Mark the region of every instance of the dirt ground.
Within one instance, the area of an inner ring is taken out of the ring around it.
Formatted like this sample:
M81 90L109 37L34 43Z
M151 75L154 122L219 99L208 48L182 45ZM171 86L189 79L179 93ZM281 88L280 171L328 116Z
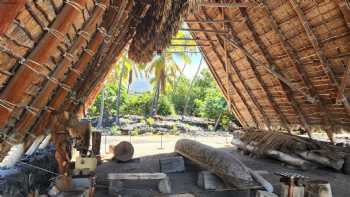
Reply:
M163 136L163 145L161 150L160 136L139 136L135 137L131 137L131 141L135 149L135 158L132 162L126 163L119 163L106 159L112 155L105 155L105 162L97 168L97 185L98 183L97 197L108 196L107 188L108 184L108 180L106 180L107 174L113 172L160 172L159 158L168 157L175 154L173 150L176 141L185 136ZM235 148L230 143L231 138L222 136L212 136L208 137L189 137L208 145L228 151L235 157L238 158L249 167L255 170L263 170L269 173L262 175L273 184L278 193L279 176L275 175L276 172L284 172L297 173L313 179L319 179L329 181L331 184L333 195L335 197L349 197L350 176L325 169L318 169L305 172L282 164L276 161L264 158L254 158L238 153ZM203 190L196 185L198 170L201 170L191 165L186 165L186 171L182 173L168 174L172 185L173 193L190 193L197 197L223 197L227 196L244 197L248 197L247 192L241 191L221 191L219 192ZM134 197L163 196L157 192L157 184L153 182L134 182L130 183L126 182L125 185L126 189L122 193L122 197ZM107 137L107 144L116 144L120 141L129 141L129 136L123 137Z

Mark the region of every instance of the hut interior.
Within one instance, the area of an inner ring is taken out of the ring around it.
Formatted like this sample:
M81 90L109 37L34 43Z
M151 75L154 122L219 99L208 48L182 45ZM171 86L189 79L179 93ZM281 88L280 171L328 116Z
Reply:
M312 0L308 1L286 0L146 0L0 0L0 161L11 163L6 157L11 152L16 152L18 158L43 144L56 144L54 156L59 164L58 173L65 176L68 172L69 148L66 144L72 139L79 139L81 153L86 155L89 139L85 139L83 131L78 129L68 132L66 128L73 128L94 100L101 88L104 80L122 53L126 51L131 59L139 63L147 63L157 54L165 52L178 30L190 32L228 104L230 108L246 131L259 129L269 133L275 131L293 134L294 130L300 129L305 131L311 139L314 131L325 131L331 143L335 143L334 134L338 132L349 131L350 123L350 81L350 3L346 0ZM12 156L11 161L19 160Z

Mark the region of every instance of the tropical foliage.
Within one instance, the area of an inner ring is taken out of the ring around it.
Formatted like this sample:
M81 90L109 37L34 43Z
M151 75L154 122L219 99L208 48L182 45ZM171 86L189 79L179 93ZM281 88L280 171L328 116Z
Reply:
M187 111L188 115L215 119L219 117L222 112L221 123L225 126L234 118L227 110L226 103L208 69L203 69L193 83L192 88L188 95L186 95L190 86L191 80L184 76L179 76L177 80L177 85L174 90L170 85L159 98L158 109L158 115L182 115L187 98L188 100L188 107ZM121 98L120 115L125 115L130 114L146 116L150 115L152 102L154 98L154 91L149 91L142 93L131 93L127 94L126 85L121 88ZM105 108L104 115L109 116L116 116L116 110L115 103L118 90L116 83L106 83L105 88ZM99 116L100 112L99 111L102 95L99 94L93 106L89 110L89 116L94 117Z
M98 96L95 103L89 110L89 116L100 116L101 121L103 116L116 116L118 125L120 115L130 114L147 116L162 115L190 115L215 119L219 117L225 125L234 118L228 114L225 100L220 93L208 69L201 69L203 58L201 59L194 76L191 80L182 74L187 65L191 64L191 53L197 48L189 47L195 44L190 35L180 31L172 41L171 45L167 50L157 54L150 63L144 65L136 64L130 60L125 53L116 63L112 73L105 83L104 89ZM129 91L134 78L147 77L153 86L153 90L135 94ZM182 69L177 60L181 60L183 64Z

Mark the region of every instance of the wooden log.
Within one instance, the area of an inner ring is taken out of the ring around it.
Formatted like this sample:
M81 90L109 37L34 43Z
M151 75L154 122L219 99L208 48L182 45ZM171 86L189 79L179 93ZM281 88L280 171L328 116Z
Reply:
M332 160L326 157L324 157L313 152L309 151L305 151L298 154L299 155L303 158L309 161L311 161L322 165L325 166L332 168L336 170L340 170L343 168L344 160L345 159L342 159Z
M202 167L212 172L222 178L227 184L231 185L240 189L245 189L250 188L256 186L254 182L253 178L250 173L246 166L239 160L235 158L229 153L225 151L219 150L192 140L182 139L178 140L175 146L175 151L190 160Z
M315 181L310 181L306 183L305 190L305 197L332 197L332 193L330 183L326 181L318 180L313 180Z
M298 157L287 154L279 151L273 150L269 150L265 152L268 156L284 162L291 165L300 167L301 169L306 170L314 168L315 166L311 163L305 160Z
M9 1L0 1L0 36L3 36L6 32L13 21L19 12L23 9L26 2L26 0L13 0Z
M265 178L255 171L251 170L253 169L248 168L251 174L255 181L256 181L260 184L265 188L267 192L273 192L274 190L274 189L271 183L266 180Z
M311 163L301 158L290 155L276 150L268 150L264 152L265 155L273 158L291 165L300 167L301 169L306 170L312 168L313 166ZM250 152L254 152L257 150L255 146L245 144L245 143L238 139L234 138L231 142L231 143L239 148Z
M73 19L77 18L81 12L73 7L69 4L66 4L60 13L50 27L50 29L36 45L36 46L26 58L26 59L19 68L15 75L11 78L6 86L1 93L0 98L5 100L16 105L21 102L25 93L32 85L32 84L37 82L37 76L45 70L42 65L46 64L54 51L64 38L64 36L56 36L57 31L59 35L65 35L69 30L74 21ZM0 126L2 129L7 122L12 112L3 107L0 107ZM75 3L80 6L84 6L88 0L76 0Z
M112 157L118 161L126 162L131 160L133 156L134 152L134 148L133 148L132 144L126 141L123 141L114 147L114 157Z

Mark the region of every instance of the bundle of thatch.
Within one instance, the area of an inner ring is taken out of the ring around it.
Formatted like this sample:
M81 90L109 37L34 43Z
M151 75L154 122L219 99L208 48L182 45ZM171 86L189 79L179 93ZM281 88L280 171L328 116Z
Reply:
M311 167L324 166L339 170L343 169L344 157L348 154L346 149L335 146L331 144L297 136L294 136L286 133L267 131L255 130L251 130L248 132L244 132L244 134L238 138L236 137L232 140L232 144L236 145L239 148L250 152L257 155L262 155L274 158L288 164L301 167L303 169L307 169Z
M172 36L178 31L180 24L181 19L187 12L188 5L187 0L154 0L147 12L141 23L136 27L136 33L130 45L128 57L138 63L146 63L152 60L154 52L160 52L164 50L170 43Z

